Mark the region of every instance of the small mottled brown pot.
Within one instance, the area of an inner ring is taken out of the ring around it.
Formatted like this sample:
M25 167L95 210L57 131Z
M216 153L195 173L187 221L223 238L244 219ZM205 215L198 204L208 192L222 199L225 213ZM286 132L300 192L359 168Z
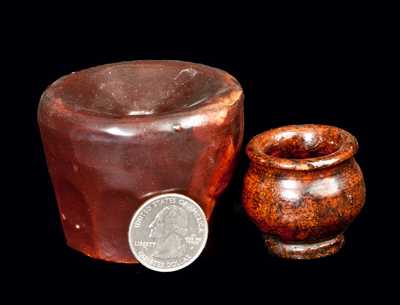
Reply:
M247 146L246 151L252 163L244 178L243 205L250 218L264 234L267 247L274 254L280 257L291 259L313 259L331 255L339 251L344 242L343 232L359 213L365 201L365 187L362 173L354 158L358 145L354 136L344 130L330 126L308 124L287 126L267 131L254 137Z

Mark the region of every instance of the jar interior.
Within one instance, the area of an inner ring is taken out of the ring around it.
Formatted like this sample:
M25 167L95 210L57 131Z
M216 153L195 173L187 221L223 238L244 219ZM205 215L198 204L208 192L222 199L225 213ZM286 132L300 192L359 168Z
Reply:
M217 70L194 64L170 61L140 61L101 66L81 71L70 75L60 81L56 86L61 90L54 90L64 103L76 110L81 110L102 115L119 116L138 116L158 114L180 111L194 107L208 102L211 97L227 90L229 86Z
M277 134L270 138L264 147L264 153L277 158L290 159L304 159L315 158L329 155L337 151L341 145L342 141L341 136L337 133L329 133L329 130L320 131L310 130L301 131L295 130L297 131L285 131Z

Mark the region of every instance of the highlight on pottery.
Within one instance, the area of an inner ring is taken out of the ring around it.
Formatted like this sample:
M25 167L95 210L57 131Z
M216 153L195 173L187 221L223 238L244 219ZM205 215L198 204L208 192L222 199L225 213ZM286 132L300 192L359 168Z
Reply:
M355 137L346 131L332 126L307 124L287 126L266 131L254 137L247 146L246 152L251 162L245 177L242 199L245 211L264 235L266 245L270 252L282 258L295 259L313 259L334 254L341 248L344 242L343 233L360 212L365 202L365 186L362 173L354 157L358 147Z
M38 111L38 121L49 170L55 192L67 244L89 256L113 262L137 263L128 246L128 226L134 213L148 198L165 193L180 193L190 197L200 205L209 221L218 197L229 183L243 136L243 94L240 84L229 74L221 70L203 65L179 61L147 60L110 64L91 68L64 76L48 87L42 96Z

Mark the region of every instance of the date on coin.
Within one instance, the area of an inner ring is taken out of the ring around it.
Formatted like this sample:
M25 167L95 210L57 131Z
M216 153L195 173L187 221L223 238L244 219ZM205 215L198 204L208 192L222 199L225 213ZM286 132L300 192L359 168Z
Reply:
M205 246L208 235L208 225L206 217L200 206L190 198L181 194L169 193L153 197L146 201L142 205L134 214L130 224L128 236L130 248L133 254L140 263L146 267L155 271L164 272L176 271L186 267L198 258Z

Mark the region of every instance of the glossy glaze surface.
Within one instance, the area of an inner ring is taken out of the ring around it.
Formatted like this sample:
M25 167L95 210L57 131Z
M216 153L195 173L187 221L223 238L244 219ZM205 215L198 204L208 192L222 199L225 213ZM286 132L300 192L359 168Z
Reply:
M56 195L67 243L72 247L92 257L117 262L136 263L129 249L127 235L129 222L133 214L142 203L152 196L168 192L182 193L192 198L200 204L209 219L217 198L227 185L232 173L235 159L241 145L243 133L243 94L239 83L224 71L198 64L175 61L134 61L101 66L70 74L56 81L43 93L38 112L38 119L48 165Z
M252 163L244 178L243 202L246 212L264 234L267 246L272 253L285 258L302 259L312 259L336 253L344 243L342 233L360 212L365 200L365 186L361 170L353 157L358 148L357 140L349 133L336 127L320 125L293 125L271 130L258 135L251 140L246 151Z

